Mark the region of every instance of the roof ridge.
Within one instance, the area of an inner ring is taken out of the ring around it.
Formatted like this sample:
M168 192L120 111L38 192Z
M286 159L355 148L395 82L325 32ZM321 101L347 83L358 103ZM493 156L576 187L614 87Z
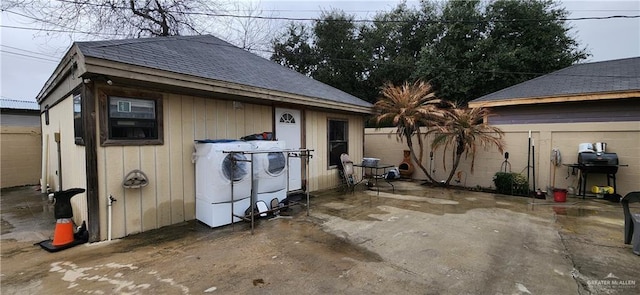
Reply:
M213 37L220 40L222 40L216 37L209 34L203 35L196 35L182 36L178 35L170 36L163 36L140 38L118 39L111 40L91 41L87 41L77 42L78 44L82 44L90 46L93 48L103 48L134 44L151 43L165 41L185 40L190 39L194 39L204 37ZM97 45L100 43L106 43L101 45ZM92 47L92 43L96 45L93 46Z

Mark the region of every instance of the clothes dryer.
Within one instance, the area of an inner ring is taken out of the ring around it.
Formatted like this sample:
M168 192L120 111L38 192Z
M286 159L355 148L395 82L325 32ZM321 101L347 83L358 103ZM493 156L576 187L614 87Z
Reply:
M253 160L253 189L256 196L255 201L263 201L268 204L274 197L280 201L287 197L287 159L285 151L286 145L284 141L250 141L254 148Z
M245 152L253 150L252 144L240 141L218 140L198 140L195 144L194 158L196 169L196 219L197 219L212 227L220 226L232 223L232 199L233 201L233 212L237 215L244 215L244 211L250 206L251 186L251 164L248 155L229 152ZM233 222L241 220L234 217Z

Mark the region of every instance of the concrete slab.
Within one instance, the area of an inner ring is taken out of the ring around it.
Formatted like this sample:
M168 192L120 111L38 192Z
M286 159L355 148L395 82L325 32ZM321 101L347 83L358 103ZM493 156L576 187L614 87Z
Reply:
M640 294L640 257L633 255L629 246L622 243L623 213L619 205L596 199L571 199L564 203L459 190L427 187L411 182L397 182L396 193L382 186L379 197L376 191L358 190L354 193L327 191L313 193L310 217L303 208L293 209L292 218L260 219L254 235L249 234L247 223L213 229L193 221L135 235L112 242L83 245L56 253L49 253L32 244L51 234L55 223L45 198L30 188L1 192L2 218L0 286L3 294L77 293L100 294L189 294L197 293L286 294L294 293L321 294Z

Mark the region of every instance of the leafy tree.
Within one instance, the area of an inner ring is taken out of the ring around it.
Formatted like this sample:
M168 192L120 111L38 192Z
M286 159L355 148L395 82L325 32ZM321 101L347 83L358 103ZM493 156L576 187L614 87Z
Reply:
M359 37L361 28L357 27L353 21L353 16L346 15L343 11L336 10L328 12L323 12L321 19L315 22L311 31L302 23L290 23L287 27L285 32L272 41L274 52L270 59L272 60L334 87L358 97L363 97L364 66L363 68L364 57Z
M437 121L442 119L444 113L441 108L442 101L435 97L433 89L430 84L423 82L416 82L412 84L405 82L402 86L398 86L388 83L382 88L381 96L374 106L375 115L373 119L377 124L387 121L390 121L392 125L396 127L396 134L400 139L405 138L413 160L424 173L431 182L436 182L431 175L430 171L423 166L423 154L424 148L423 135L420 127L427 126L433 126ZM413 144L413 138L414 134L418 140L419 152L415 152Z
M421 53L417 72L414 73L414 78L420 78L431 81L436 89L439 97L447 100L464 104L471 96L476 86L481 83L476 71L472 70L481 64L483 58L478 45L483 38L484 28L483 16L480 11L480 1L476 0L464 1L448 1L443 9L437 27L440 33L434 42L426 44Z
M382 85L389 83L396 85L409 80L416 68L416 61L422 48L427 41L435 38L437 33L431 23L436 18L435 7L428 2L423 2L419 8L409 7L403 2L389 12L380 12L374 17L374 21L371 25L363 26L361 31L362 47L365 55L363 59L369 61L364 63L366 78L364 85L365 89L364 98L372 102L377 98Z
M301 23L290 23L287 27L285 32L278 38L272 40L272 44L274 52L271 57L271 60L310 77L318 64L315 49L311 42L311 33L306 25Z
M387 82L398 84L407 80L416 68L416 60L425 41L436 38L436 32L431 24L436 17L434 6L426 1L421 4L420 9L407 6L404 2L389 12L380 12L374 18L374 22L358 26L353 20L353 16L337 10L323 13L319 21L314 23L312 35L308 36L305 24L291 23L283 34L272 42L274 53L270 59L307 75L371 102L375 102L382 86Z
M441 35L434 43L426 45L421 54L418 69L413 77L432 81L439 97L464 105L470 100L495 91L568 66L589 56L584 49L579 49L577 41L570 36L568 27L563 19L567 17L567 10L558 7L550 0L497 0L489 3L483 9L482 2L476 1L449 1L443 10L441 18Z
M450 146L452 149L452 154L453 166L447 179L444 186L448 186L456 171L463 155L471 156L471 172L473 172L475 157L478 146L495 145L502 154L505 143L503 139L504 134L499 128L483 123L483 118L488 117L489 110L482 108L459 108L455 107L442 112L443 118L435 123L427 133L435 135L432 145L433 150L443 146L446 151Z
M312 75L313 78L356 96L360 96L359 87L361 81L363 68L361 54L361 49L358 38L359 31L353 20L353 16L346 15L343 11L334 10L330 12L323 12L320 20L315 23L314 29L315 41L315 52L318 59L316 68Z
M474 97L493 92L547 73L566 67L589 56L584 49L580 49L577 41L570 36L570 28L561 20L568 16L568 12L550 0L526 1L510 1L500 0L491 3L486 10L486 19L491 25L488 29L487 38L480 43L480 50L484 53L486 72L483 76L483 83Z

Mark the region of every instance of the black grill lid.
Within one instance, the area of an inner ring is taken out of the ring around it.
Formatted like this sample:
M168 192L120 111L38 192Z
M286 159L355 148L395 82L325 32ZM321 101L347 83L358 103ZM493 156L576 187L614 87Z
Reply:
M616 153L602 153L584 152L578 154L578 161L579 165L584 173L593 173L616 174L619 166L618 158Z
M578 154L578 163L582 165L587 165L608 166L617 166L619 163L618 158L616 153L601 153L583 152Z

